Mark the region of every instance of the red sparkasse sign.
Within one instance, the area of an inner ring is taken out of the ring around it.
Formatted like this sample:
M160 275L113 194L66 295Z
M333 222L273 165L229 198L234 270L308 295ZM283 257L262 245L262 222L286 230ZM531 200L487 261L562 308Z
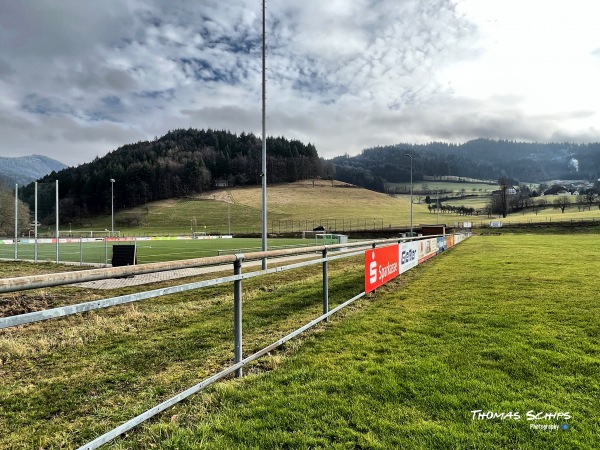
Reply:
M365 293L368 293L399 275L399 249L397 244L392 246L377 248L365 252Z

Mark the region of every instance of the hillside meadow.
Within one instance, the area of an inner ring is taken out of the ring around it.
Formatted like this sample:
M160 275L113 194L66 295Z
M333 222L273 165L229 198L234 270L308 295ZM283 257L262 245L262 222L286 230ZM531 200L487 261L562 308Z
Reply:
M345 311L249 368L246 378L220 382L107 445L112 449L353 448L593 449L598 448L600 348L598 315L595 235L535 235L503 236L476 236L403 275ZM59 448L79 445L218 370L231 357L230 290L214 288L197 292L1 332L0 448ZM244 282L245 353L252 352L308 320L320 307L320 275L317 267ZM332 263L331 301L336 305L363 289L362 257ZM71 287L44 293L57 301L92 295Z
M342 231L351 235L352 231L368 229L408 229L410 225L410 195L402 194L392 196L365 189L337 181L317 180L306 180L293 183L269 185L267 199L267 228L269 233L276 234L283 232L311 230L321 224L328 230ZM139 207L115 210L115 229L123 236L189 235L193 233L222 234L259 234L261 230L262 191L257 185L208 191L199 195L151 202ZM514 223L583 220L600 220L600 210L596 207L584 211L572 206L562 213L550 204L533 212L510 214L504 221ZM464 216L452 213L436 213L429 211L424 196L413 195L413 225L443 223L450 226L465 221L471 221L476 227L489 225L490 220L499 218L482 215ZM61 227L61 236L89 236L91 231L103 236L111 227L111 214L83 219L81 224L71 223ZM475 197L445 201L446 205L473 207L481 210L488 202L487 193L477 191ZM456 196L459 192L455 186L465 187L470 184L445 182ZM54 234L54 226L44 226L39 229L40 235ZM466 189L466 194L475 195L470 189ZM547 199L553 203L554 195Z
M340 224L345 230L360 229L409 227L410 221L410 202L407 196L391 196L335 181L315 180L308 180L300 182L268 186L267 209L268 232L276 233L282 230L291 230L291 221L295 231L310 229L323 223L330 227ZM261 225L262 196L260 187L251 186L210 191L194 197L180 198L151 202L141 207L115 211L115 229L126 235L148 235L189 234L193 232L220 233L260 233ZM110 214L85 220L85 225L72 225L68 232L63 227L62 234L85 235L92 230L103 230L112 228ZM413 224L435 222L435 215L430 213L424 203L418 204L415 200L413 207ZM446 215L445 220L463 220L459 215ZM51 232L52 228L45 227L41 232ZM140 225L131 225L131 221L137 221Z

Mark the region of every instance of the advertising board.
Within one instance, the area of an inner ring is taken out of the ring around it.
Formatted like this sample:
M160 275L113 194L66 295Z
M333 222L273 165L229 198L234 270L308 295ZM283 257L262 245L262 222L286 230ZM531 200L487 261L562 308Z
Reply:
M437 253L440 253L447 249L447 241L446 237L438 237L437 240Z
M418 242L404 242L399 245L400 259L400 273L403 273L412 268L418 265L418 257L419 251Z
M429 238L431 239L426 239L418 241L419 249L418 263L421 263L437 254L437 238Z
M399 252L398 245L378 248L365 251L365 294L370 292L394 278L399 274Z

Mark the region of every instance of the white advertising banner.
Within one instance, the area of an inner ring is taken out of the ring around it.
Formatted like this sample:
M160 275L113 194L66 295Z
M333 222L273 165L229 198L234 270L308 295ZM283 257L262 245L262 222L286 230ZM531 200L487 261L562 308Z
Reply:
M400 273L403 273L412 268L418 265L418 259L419 246L418 242L412 241L410 242L402 242L399 247L400 257Z
M438 250L437 245L437 238L431 238L418 241L419 249L418 258L418 262L420 263L436 255Z

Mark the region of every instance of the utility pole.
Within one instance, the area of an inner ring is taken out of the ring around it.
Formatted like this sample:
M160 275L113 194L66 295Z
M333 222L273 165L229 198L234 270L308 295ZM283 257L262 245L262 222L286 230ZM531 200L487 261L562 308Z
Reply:
M436 224L439 224L439 193L437 185L436 187L436 214L437 212L436 220Z
M405 155L410 158L410 236L413 237L413 159L412 155L408 154Z
M115 179L111 178L110 180L111 184L111 237L114 237L114 187Z
M14 259L17 260L18 258L18 184L15 184L15 202L14 225Z

